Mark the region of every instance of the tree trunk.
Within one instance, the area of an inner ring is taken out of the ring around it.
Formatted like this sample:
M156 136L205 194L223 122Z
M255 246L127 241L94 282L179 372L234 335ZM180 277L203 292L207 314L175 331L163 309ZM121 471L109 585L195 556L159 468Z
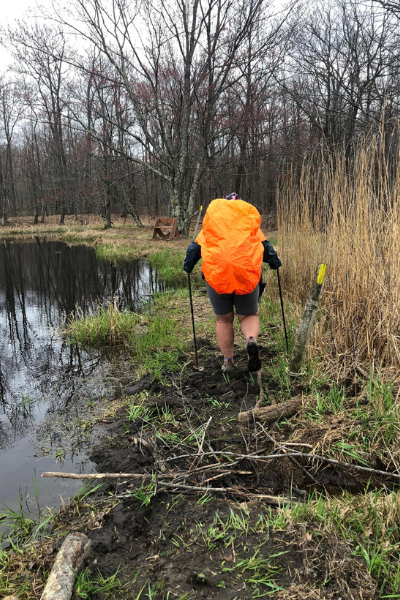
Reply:
M122 186L123 206L123 211L125 215L130 214L133 218L135 222L138 227L144 227L139 217L136 212L127 192L124 186ZM130 193L134 196L134 183L132 185Z
M172 188L170 196L170 206L171 216L178 219L178 231L184 235L188 235L192 219L195 212L195 197L196 197L199 185L201 173L202 172L200 163L197 163L194 177L188 194L182 191L178 186Z
M104 208L103 216L104 224L104 228L105 230L111 228L112 224L111 219L111 189L109 184L107 182L107 187L105 195Z

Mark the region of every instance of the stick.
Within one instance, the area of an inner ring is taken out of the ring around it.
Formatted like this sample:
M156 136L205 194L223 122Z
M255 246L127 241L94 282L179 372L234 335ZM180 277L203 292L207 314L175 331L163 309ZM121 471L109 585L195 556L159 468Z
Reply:
M319 460L328 463L362 472L374 474L393 479L400 480L400 474L393 473L343 462L333 459L315 454L298 452L279 454L264 455L244 454L238 454L230 452L217 451L205 452L203 456L217 455L241 459L267 461L283 458L294 457L301 458L301 457ZM77 474L65 473L47 472L40 475L43 477L61 477L75 479L119 478L151 478L153 475L143 474ZM199 456L196 454L188 454L167 459L163 462L167 462L186 458L193 458ZM177 486L179 484L160 482L160 485ZM176 478L176 475L163 475L163 478ZM205 488L211 492L213 489L219 491L215 488ZM192 475L189 471L187 474Z
M202 483L206 483L231 474L250 475L254 475L254 471L227 471L218 474L203 481L205 482Z
M362 472L374 474L398 480L400 480L400 474L392 473L384 471L361 466L345 462L341 462L334 459L330 459L326 457L307 453L299 453L294 456L301 456L311 458L323 461L327 463L332 464ZM288 453L286 456L290 456Z
M188 273L188 284L190 304L191 312L192 324L194 343L195 353L196 365L196 369L199 370L197 347L195 329L194 314L193 309L193 305L191 285L190 273ZM196 224L192 241L195 241L196 235L200 220L203 206L201 204Z
M192 293L191 286L190 273L187 273L188 277L188 285L190 304L191 314L192 324L193 334L195 353L196 365L196 369L199 370L198 359L197 344L196 340L195 327L194 317L193 304Z
M136 479L150 478L153 476L149 474L116 473L89 474L80 474L57 472L45 472L41 474L41 477L53 477L73 479L83 480L90 479L103 479L107 478L111 479L122 478L128 479L129 478L138 478ZM163 475L163 477L168 477L168 475Z
M286 442L285 440L285 443L283 447L305 447L311 449L314 447L310 444L306 443L298 443L292 442L294 443Z
M70 600L77 575L83 566L85 561L89 555L91 544L86 535L82 533L75 532L68 535L64 541L58 553L40 600Z
M255 405L255 408L259 408L261 404L264 399L264 391L262 385L262 377L261 370L257 371L257 381L259 388L259 397ZM276 403L275 399L271 399L271 403L274 404Z
M164 488L169 489L174 489L185 490L195 492L226 493L232 493L244 496L250 496L262 499L268 504L275 506L280 506L285 503L293 503L292 499L284 497L278 497L260 494L253 494L250 492L246 492L232 488L218 488L198 486L191 486L183 484L178 484L174 482L170 482L158 481L158 489L160 490ZM84 479L103 478L107 477L116 478L122 476L126 478L135 478L150 477L149 475L129 474L87 474L55 473L48 472L42 474L42 476L49 477L54 476L75 479ZM252 472L237 472L240 474L252 474ZM44 598L43 596L42 600L50 600L51 596ZM58 600L58 597L54 597L54 600ZM63 596L59 599L63 600ZM192 473L188 473L190 476Z
M302 457L320 460L324 462L359 471L379 475L390 478L400 480L400 474L392 473L352 464L346 462L342 462L322 456L309 453L296 452L283 454L260 455L252 454L238 454L231 452L216 451L212 452L206 452L203 456L213 455L218 455L240 459L267 461L280 458L287 458L291 456L298 457L296 458ZM197 455L189 454L165 459L165 462L196 456Z
M116 473L84 474L80 474L60 472L43 472L40 477L54 477L80 480L103 479L150 479L155 475L146 473L141 474L129 473ZM175 479L192 476L197 471L203 470L204 471L213 469L217 466L223 471L224 465L218 464L219 465L204 466L197 469L190 470L186 472L178 472L171 474L162 474L162 479ZM237 463L229 463L228 468L233 466ZM242 473L238 471L237 473Z
M268 504L275 506L280 506L283 504L288 503L292 504L298 501L285 497L279 497L267 495L259 494L254 494L233 488L218 488L182 485L180 484L169 483L164 487L175 488L194 492L225 493L232 493L238 495L255 497L263 499Z

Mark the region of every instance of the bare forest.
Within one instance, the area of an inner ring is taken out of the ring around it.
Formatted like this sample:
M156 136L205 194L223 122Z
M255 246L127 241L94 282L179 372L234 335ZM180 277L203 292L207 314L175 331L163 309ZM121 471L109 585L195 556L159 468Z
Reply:
M385 134L385 153L397 157L400 84L399 3L365 3L337 0L307 6L294 0L284 6L264 0L142 0L71 0L66 7L49 9L42 19L21 21L15 28L2 31L1 41L11 52L14 60L0 80L0 212L3 226L11 216L32 216L34 222L44 221L47 215L59 214L62 225L66 214L98 213L109 228L113 213L131 217L141 226L139 214L177 216L180 231L187 233L192 216L204 202L235 190L265 213L275 211L277 186L299 176L305 163L327 161L339 148L351 163L359 137Z

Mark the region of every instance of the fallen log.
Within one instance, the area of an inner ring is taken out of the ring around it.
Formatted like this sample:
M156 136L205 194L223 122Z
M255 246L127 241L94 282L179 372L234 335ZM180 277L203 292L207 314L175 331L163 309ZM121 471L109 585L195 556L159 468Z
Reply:
M64 541L57 555L55 562L48 578L42 595L40 600L71 600L76 578L83 566L90 552L91 544L86 535L82 533L76 532L68 535Z
M292 416L298 412L302 405L302 399L301 395L284 402L265 407L255 407L254 409L242 412L238 414L238 422L241 424L251 424L258 420L268 423L271 423L277 421L282 418L287 418Z

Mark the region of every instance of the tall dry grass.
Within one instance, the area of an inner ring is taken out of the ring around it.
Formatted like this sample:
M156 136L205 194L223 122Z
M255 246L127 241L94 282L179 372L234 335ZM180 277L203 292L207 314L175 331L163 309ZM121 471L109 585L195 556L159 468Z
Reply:
M303 302L309 290L318 263L326 261L328 268L322 298L323 314L314 328L312 343L313 349L346 365L365 362L400 367L400 155L398 149L384 153L385 139L381 136L358 142L352 161L346 160L345 151L304 164L300 179L292 175L279 189L278 200L279 250L284 262L283 279L285 288L293 300Z

